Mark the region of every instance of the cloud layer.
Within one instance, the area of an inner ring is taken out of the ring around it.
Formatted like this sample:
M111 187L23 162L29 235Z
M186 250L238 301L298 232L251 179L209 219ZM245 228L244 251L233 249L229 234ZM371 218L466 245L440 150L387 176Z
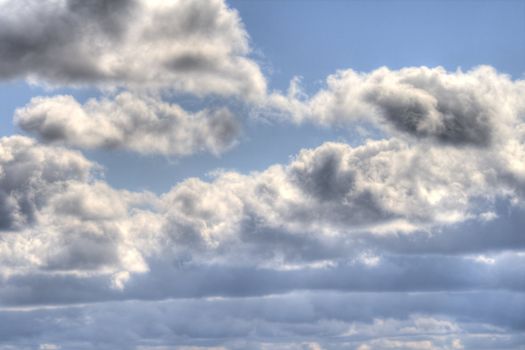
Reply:
M418 294L411 296L404 293L369 293L365 294L315 293L295 293L279 296L239 299L212 299L172 300L161 302L136 301L88 305L84 307L60 307L49 309L28 309L22 312L0 311L0 318L6 326L1 334L19 349L31 349L33 343L71 349L91 349L95 337L99 349L232 349L325 350L344 349L399 349L404 350L419 349L442 350L473 349L518 349L524 339L522 327L523 317L515 313L516 307L522 307L517 294L502 292L482 293L481 292L449 293L445 298L443 293ZM122 330L126 337L115 337L112 331L115 327ZM19 333L17 325L28 324L28 331ZM509 315L517 327L507 328ZM491 323L499 319L504 322ZM456 322L452 317L462 319ZM502 329L510 330L503 334Z

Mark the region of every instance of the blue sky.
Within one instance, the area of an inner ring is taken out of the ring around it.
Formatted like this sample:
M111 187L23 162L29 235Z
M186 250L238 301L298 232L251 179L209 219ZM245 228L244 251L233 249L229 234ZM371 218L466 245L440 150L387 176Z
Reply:
M525 57L525 42L522 35L525 25L523 17L525 9L522 1L426 1L328 1L324 2L316 1L232 1L232 6L238 9L256 48L261 51L264 60L272 69L271 81L277 88L286 89L289 79L295 75L303 76L308 85L314 85L336 70L350 68L361 71L369 71L384 65L396 69L408 66L441 66L453 70L459 67L466 70L481 64L489 64L504 72L517 78L523 76Z
M171 0L162 2L141 0L62 0L54 2L2 0L0 4L0 275L0 341L0 349L340 350L426 349L437 350L522 350L525 342L525 75L525 1L383 1Z

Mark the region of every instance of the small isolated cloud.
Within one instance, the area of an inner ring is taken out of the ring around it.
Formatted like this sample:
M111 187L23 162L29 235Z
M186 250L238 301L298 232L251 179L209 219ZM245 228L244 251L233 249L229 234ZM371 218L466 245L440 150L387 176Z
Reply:
M158 154L183 156L205 151L215 154L223 152L234 144L240 132L240 124L226 107L213 110L205 110L195 113L189 113L177 105L166 103L151 97L142 97L127 93L121 93L113 99L92 99L83 104L78 103L72 96L36 97L26 106L17 110L15 116L16 123L24 130L35 135L42 141L89 149L96 148L112 148L127 149L143 154Z

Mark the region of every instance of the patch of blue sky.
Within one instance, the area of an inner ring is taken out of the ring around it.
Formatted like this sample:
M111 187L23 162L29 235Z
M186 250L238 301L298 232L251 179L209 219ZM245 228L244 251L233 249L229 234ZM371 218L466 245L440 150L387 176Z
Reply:
M294 75L301 75L309 92L315 91L328 75L339 69L352 69L365 72L384 66L395 69L411 66L442 66L452 71L458 68L466 70L482 64L487 64L516 78L522 78L525 71L525 2L517 0L424 1L391 1L371 0L329 1L229 0L230 5L238 10L255 47L262 57L265 66L269 68L271 86L283 90Z

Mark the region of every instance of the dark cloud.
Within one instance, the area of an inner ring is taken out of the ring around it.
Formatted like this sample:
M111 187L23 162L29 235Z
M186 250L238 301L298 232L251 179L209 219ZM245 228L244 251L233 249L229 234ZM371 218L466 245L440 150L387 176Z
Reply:
M95 62L90 59L90 55L100 52L104 44L101 39L98 43L90 39L87 43L85 36L93 38L107 36L115 39L122 34L124 22L121 17L132 9L134 1L91 1L87 2L73 1L67 1L63 3L46 3L30 0L25 0L16 4L8 2L2 5L5 9L0 31L0 55L3 59L0 68L0 74L5 78L14 78L21 75L25 76L29 74L44 75L53 80L64 82L69 80L78 81L104 79ZM21 31L21 13L24 13L23 21L29 21L34 24Z
M231 262L227 265L195 262L166 254L147 260L149 271L132 275L121 288L116 288L112 280L114 273L90 274L63 274L67 269L79 272L119 265L119 260L108 260L119 256L110 250L112 244L99 239L99 246L93 238L81 238L73 236L75 247L62 247L62 256L58 256L44 269L28 274L5 278L0 285L0 294L3 306L22 306L136 300L156 300L219 297L234 298L284 294L296 291L332 291L348 293L365 292L376 293L412 293L486 291L498 290L519 293L525 293L525 277L520 267L524 262L523 257L510 253L501 253L496 255L446 256L424 256L376 255L371 252L349 252L323 265L323 261L313 261L309 264L299 262L295 265L291 262L264 268ZM93 266L94 261L98 262L99 266Z
M296 162L289 170L292 178L298 182L298 186L311 195L322 200L341 200L350 192L355 188L355 175L352 169L348 169L348 165L344 163L344 159L342 154L345 150L344 147L340 148L332 147L334 148L325 148L314 154L314 158L309 159L307 163Z

